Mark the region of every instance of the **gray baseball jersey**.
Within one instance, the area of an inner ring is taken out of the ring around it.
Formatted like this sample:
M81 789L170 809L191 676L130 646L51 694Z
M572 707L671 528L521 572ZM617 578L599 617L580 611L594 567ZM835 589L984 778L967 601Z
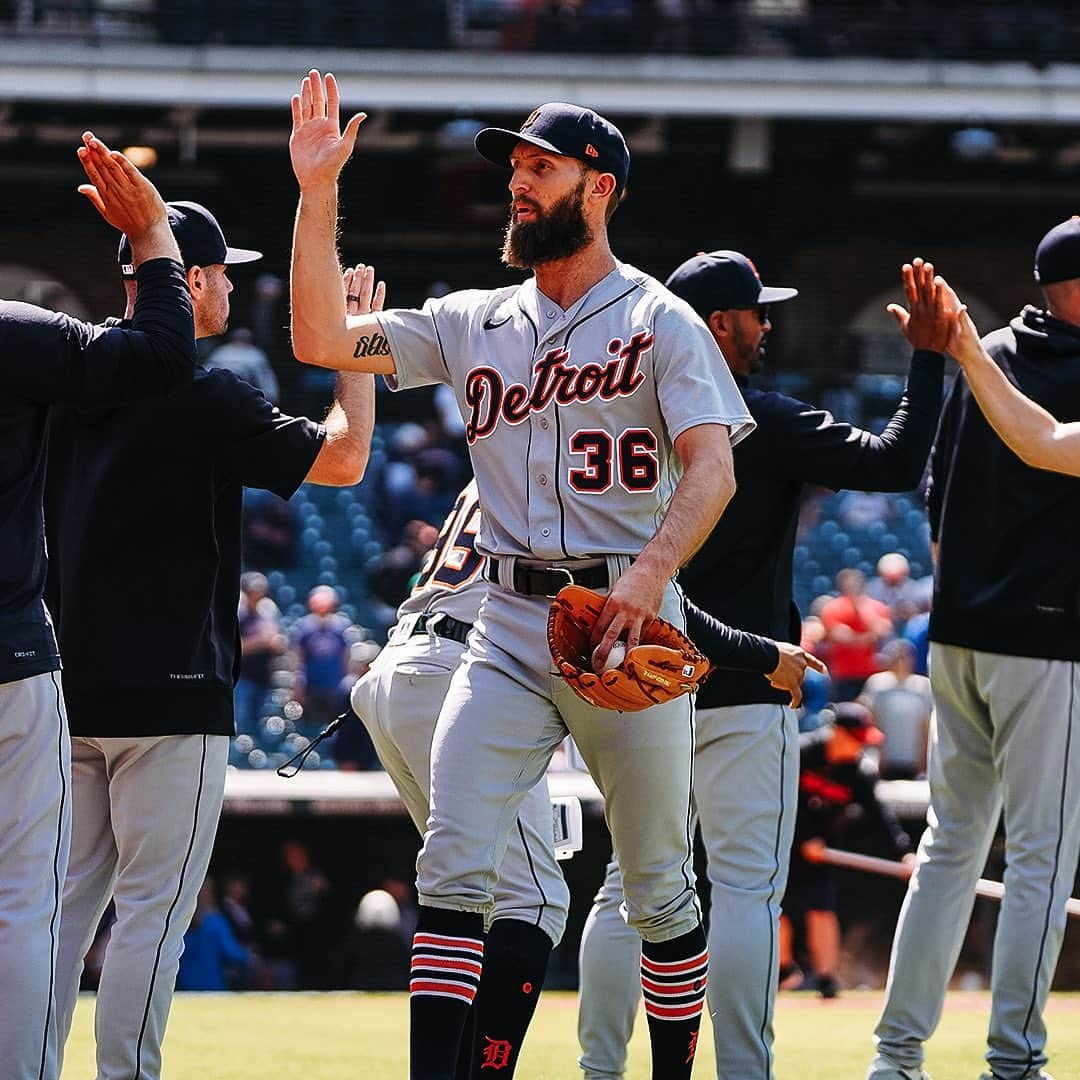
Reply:
M475 621L486 587L483 571L487 560L474 549L480 514L476 483L472 480L459 495L423 565L416 587L398 609L398 620L386 647L351 692L351 705L368 730L383 765L392 778L418 830L423 834L430 812L429 782L431 747L438 716L452 676L465 649L461 642L440 637L435 629L414 633L418 615L441 613L470 624ZM495 886L491 920L506 918L535 923L557 944L563 937L570 894L553 854L551 805L547 784L543 780L532 789L520 806L517 829L509 840Z
M476 619L484 591L484 569L488 559L476 550L476 540L480 526L480 507L476 483L473 479L460 493L444 523L435 544L427 554L414 588L398 609L398 621L412 614L442 612L462 622L473 623Z
M485 517L476 546L482 554L560 559L606 554L638 554L654 534L682 471L672 445L682 432L705 423L728 425L733 445L755 426L710 331L691 308L642 271L621 263L565 312L539 292L535 281L491 291L464 291L427 301L422 310L390 310L377 316L393 352L396 374L386 380L395 390L442 382L453 386L463 418Z

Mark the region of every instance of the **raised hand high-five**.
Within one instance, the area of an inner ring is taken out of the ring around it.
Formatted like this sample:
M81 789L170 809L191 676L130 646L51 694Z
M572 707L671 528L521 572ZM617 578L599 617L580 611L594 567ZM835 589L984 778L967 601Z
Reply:
M935 276L933 264L920 258L916 258L902 267L902 280L909 310L897 304L889 304L887 309L896 319L900 330L915 349L945 352L949 345L956 321L958 300L951 289L943 288L944 280Z
M318 71L313 69L302 79L300 91L291 98L292 130L289 146L293 170L302 189L323 184L334 184L353 151L359 126L366 118L366 113L357 113L350 118L343 133L340 129L340 93L335 77L328 73L324 80Z

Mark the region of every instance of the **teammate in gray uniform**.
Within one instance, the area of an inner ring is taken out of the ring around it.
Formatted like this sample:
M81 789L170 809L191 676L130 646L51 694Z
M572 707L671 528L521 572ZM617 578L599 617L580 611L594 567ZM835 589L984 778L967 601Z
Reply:
M930 623L930 673L935 709L931 723L928 822L894 936L884 1010L874 1034L878 1052L868 1072L873 1080L924 1080L924 1045L941 1018L946 989L973 909L974 890L1000 819L1006 832L1005 896L995 932L986 1080L1047 1080L1047 1031L1043 1013L1065 932L1067 902L1080 853L1080 573L1075 540L1080 529L1080 480L1034 468L1004 444L977 405L967 378L957 378L947 398L931 460L930 534L937 547L934 605ZM956 325L959 305L951 289L904 266L905 289L912 303L922 295L952 315L950 350L972 372L995 426L1016 409L1007 427L1029 422L1044 438L1042 455L1056 432L1049 408L1070 422L1080 418L1080 222L1075 217L1047 232L1036 252L1036 275L1046 308L1028 307L980 344L969 318ZM978 365L1002 370L989 381ZM1000 394L1007 379L1016 389Z
M543 775L555 746L570 732L605 798L606 814L625 873L628 919L641 935L654 1075L668 1080L689 1075L695 1051L707 971L707 953L694 886L689 829L694 704L687 697L631 715L587 706L551 669L545 626L552 596L570 580L609 594L595 630L600 665L620 635L635 648L644 622L659 613L682 628L682 596L671 579L713 526L733 492L731 447L754 425L707 328L691 309L648 276L612 257L606 222L625 189L630 155L619 131L593 111L556 102L536 109L518 132L488 129L476 138L481 154L509 169L512 207L503 260L536 273L521 286L457 293L426 303L423 309L345 320L324 298L336 272L336 183L363 117L354 116L340 136L338 86L312 71L293 100L292 159L301 187L292 273L293 345L298 359L321 366L382 372L396 389L442 382L452 385L461 410L484 515L477 548L489 557L489 585L464 660L452 679L432 747L431 814L417 869L421 916L414 944L411 1057L413 1077L451 1077L464 1021L483 967L483 920L521 801Z
M718 251L694 255L673 272L667 283L705 318L744 393L759 430L734 452L738 493L682 577L689 598L721 619L778 639L799 640L801 619L792 597L792 564L798 514L805 483L869 490L911 490L922 476L940 408L944 360L942 353L950 327L921 306L907 329L914 351L904 397L882 435L862 431L800 401L749 385L749 375L759 368L763 346L771 325L766 306L793 299L797 291L764 285L753 263L738 251ZM719 671L699 690L694 781L695 801L708 863L711 899L709 941L716 975L708 989L718 1076L730 1080L770 1080L773 1070L772 1019L777 980L778 921L794 831L799 757L796 716L787 699L759 679ZM588 1080L621 1076L638 1005L634 978L638 944L618 913L623 894L614 857L581 938L580 1064Z
M44 599L47 562L43 522L43 502L48 424L55 404L117 405L168 392L191 381L196 359L190 300L164 205L155 188L124 158L87 133L78 154L92 184L80 188L109 223L132 236L132 259L142 292L129 330L107 329L29 304L0 300L0 787L4 800L0 821L0 1066L4 1080L54 1080L58 1073L54 985L57 929L70 840L70 747L55 634Z
M485 591L486 557L475 549L481 513L475 481L471 481L458 497L412 591L398 609L398 619L382 652L352 690L350 704L369 732L380 760L393 780L419 832L423 835L430 812L429 787L431 748L437 719L453 673L458 667ZM525 1032L540 993L551 949L562 939L570 895L553 853L552 810L546 780L542 779L523 799L498 875L485 946L486 960L473 1015L471 1063L460 1075L488 1075L480 1070L495 1068L504 1076L512 1076Z

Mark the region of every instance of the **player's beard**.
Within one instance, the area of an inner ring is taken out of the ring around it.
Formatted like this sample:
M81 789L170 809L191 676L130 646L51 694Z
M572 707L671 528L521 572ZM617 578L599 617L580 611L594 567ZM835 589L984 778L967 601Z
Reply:
M518 223L512 210L505 232L501 261L510 268L530 269L542 264L567 258L577 253L590 243L592 238L584 213L584 193L587 181L583 178L577 187L557 201L545 212L535 205L536 221Z

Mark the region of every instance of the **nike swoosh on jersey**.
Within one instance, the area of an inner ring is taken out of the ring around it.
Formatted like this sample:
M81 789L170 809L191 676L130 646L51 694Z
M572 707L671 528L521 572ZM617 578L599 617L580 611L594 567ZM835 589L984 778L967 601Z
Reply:
M491 318L484 321L483 326L483 330L493 330L507 323L513 318L512 314L505 316L502 320L495 321Z

